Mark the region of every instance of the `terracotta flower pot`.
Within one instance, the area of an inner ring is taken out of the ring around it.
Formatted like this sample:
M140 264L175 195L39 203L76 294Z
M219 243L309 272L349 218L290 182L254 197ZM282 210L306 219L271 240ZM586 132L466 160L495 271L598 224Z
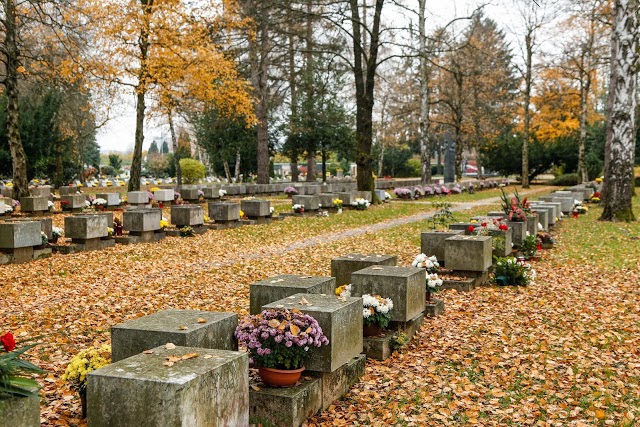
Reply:
M277 387L289 387L296 384L305 368L304 367L293 370L285 370L273 368L259 367L258 373L263 382L268 386Z
M371 337L378 336L382 334L383 329L380 325L376 324L372 325L364 325L363 328L363 336L367 337Z

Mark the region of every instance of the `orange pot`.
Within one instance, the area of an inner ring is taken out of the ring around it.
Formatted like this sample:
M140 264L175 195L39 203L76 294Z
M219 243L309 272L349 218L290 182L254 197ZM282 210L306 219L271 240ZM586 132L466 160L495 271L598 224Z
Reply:
M301 376L302 372L306 369L304 367L293 370L286 370L271 368L259 367L258 373L263 382L268 386L277 387L289 387L295 385Z

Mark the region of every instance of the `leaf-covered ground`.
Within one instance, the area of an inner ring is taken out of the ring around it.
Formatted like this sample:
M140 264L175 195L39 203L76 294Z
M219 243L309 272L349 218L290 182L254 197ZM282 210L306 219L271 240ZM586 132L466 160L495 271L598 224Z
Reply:
M597 223L598 208L576 220L566 219L555 233L560 242L535 265L539 279L529 288L481 288L470 293L442 292L447 307L444 316L426 321L412 343L385 362L368 361L365 377L344 399L308 421L309 425L581 425L634 425L640 416L640 346L639 281L640 225ZM396 202L363 212L350 211L327 218L291 218L274 224L223 231L212 231L191 239L169 238L159 243L118 247L98 252L62 255L24 265L2 267L0 283L4 303L0 324L26 337L44 334L43 344L33 351L34 360L51 373L41 380L45 389L41 416L45 425L79 425L79 402L60 380L66 364L77 351L92 344L108 343L110 325L169 307L247 312L249 283L281 273L329 275L331 258L351 252L398 254L400 264L408 265L419 250L420 231L427 228L426 220L389 228L376 227L377 223L430 211L429 204ZM491 210L497 206L483 206L456 214L459 219ZM356 227L360 233L350 237L341 234ZM307 246L296 244L315 237L320 237Z

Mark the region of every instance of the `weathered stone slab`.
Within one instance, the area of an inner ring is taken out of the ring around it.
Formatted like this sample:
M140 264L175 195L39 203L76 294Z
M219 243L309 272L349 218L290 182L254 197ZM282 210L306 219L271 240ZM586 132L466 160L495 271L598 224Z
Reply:
M33 196L29 197L22 197L19 199L20 203L20 208L21 212L43 212L49 210L48 203L48 199L44 197L38 196Z
M437 299L432 297L431 302L425 305L425 317L435 317L441 315L444 311L444 304L443 300Z
M365 255L361 254L347 254L347 255L334 258L331 261L331 275L336 278L336 285L339 286L351 283L351 274L356 271L364 269L371 266L381 265L394 266L397 264L397 256L388 255L372 254Z
M204 209L198 205L173 205L171 208L171 223L179 227L188 226L195 226L204 224Z
M550 213L547 209L532 207L531 209L532 213L536 213L538 218L538 222L542 227L543 230L548 230Z
M194 186L190 186L188 187L184 187L180 188L180 193L183 200L192 200L190 201L198 200L199 198L198 188Z
M190 310L167 309L116 325L111 328L113 361L118 361L169 342L179 346L207 348L225 350L238 350L238 344L233 334L238 323L237 315L233 313Z
M265 217L270 215L270 202L266 200L254 199L248 200L241 200L241 209L247 217L252 219L256 218Z
M463 271L474 271L481 272L490 268L492 264L492 237L488 236L470 236L456 235L445 240L445 257L447 261L447 269Z
M360 296L367 294L378 294L384 298L390 298L393 302L393 308L391 312L391 321L407 322L424 312L424 305L426 294L424 269L409 267L385 266L378 265L365 268L351 274L351 296Z
M206 199L217 199L221 198L219 193L220 187L218 186L210 186L206 187L203 187L202 190Z
M154 196L154 199L159 202L170 202L174 200L175 193L173 189L172 188L170 189L163 189L157 190L153 192Z
M119 206L120 204L120 194L118 193L97 193L95 198L101 198L107 201L107 206Z
M140 354L117 362L92 372L88 375L87 398L88 426L97 427L131 427L148 426L181 427L248 426L249 419L248 354L244 352L186 347L179 347L169 350L162 346L153 349L152 354ZM163 365L169 356L179 357L196 352L198 357L182 360L171 366Z
M31 196L38 197L43 197L47 199L51 196L51 187L49 186L39 186L37 187L33 187L29 189L29 192Z
M531 215L527 215L527 222L526 233L533 236L537 235L538 229L538 224L539 220L537 214L532 212L532 214Z
M355 192L338 192L337 194L338 198L342 200L343 202L343 206L347 207L352 205L351 204L356 200Z
M318 195L294 195L292 198L292 204L299 204L304 206L305 211L315 211L319 209L320 202Z
M315 318L329 340L329 345L316 348L304 364L308 371L332 372L345 364L354 357L362 353L363 345L362 327L363 327L362 298L351 297L338 299L335 295L326 295L299 293L263 306L263 309L275 309L280 308L291 309L295 308ZM303 297L309 304L301 303Z
M64 207L66 201L66 207L69 209L81 209L85 207L86 197L84 194L71 194L67 195L61 195L61 203ZM60 187L63 188L68 188L66 187Z
M36 221L40 223L41 227L41 231L44 232L48 239L50 240L53 238L52 231L52 217L38 217L36 218L12 218L11 221L13 222Z
M127 193L127 202L130 204L136 205L143 204L147 204L150 202L149 199L149 194L145 191L131 191Z
M108 222L108 217L103 215L76 215L74 216L68 216L64 218L64 223L65 237L70 238L73 240L79 240L98 239L102 237L106 237L109 234L107 228L111 226Z
M428 256L435 256L441 266L445 266L446 262L444 247L444 243L447 238L465 233L461 230L450 230L448 231L429 231L421 233L421 252Z
M78 192L79 188L75 186L62 186L64 187L59 187L57 191L60 196L71 195L75 194Z
M298 293L307 293L333 295L336 287L336 282L334 277L306 276L285 274L259 281L250 285L250 314L255 314L259 313L264 305L277 301Z
M366 200L370 202L372 202L372 192L370 191L356 191L355 194L356 198L361 198Z
M6 207L5 202L3 197L0 197L0 215L1 215L5 214L6 210Z
M566 214L570 213L573 209L575 199L570 196L559 196L549 195L547 196L540 196L539 199L546 202L555 202L561 204L561 211Z
M135 210L128 210L123 212L123 228L131 232L144 232L160 230L160 223L162 216L162 211L159 209L137 209Z
M527 221L522 222L518 222L506 221L506 223L509 227L509 228L513 229L513 234L512 238L514 246L520 246L523 242L526 237L527 229Z
M240 204L236 203L228 202L214 202L214 203L208 203L209 217L217 222L236 221L240 219Z
M40 425L40 405L38 397L25 397L4 395L6 396L0 397L0 425L8 427L36 427Z
M323 193L319 195L320 207L324 209L332 208L333 206L333 200L335 199L339 199L338 195L334 193Z
M299 383L291 387L284 388L266 387L260 382L249 390L250 415L249 419L250 425L298 427L302 425L304 421L322 408L322 379L309 377L305 373Z
M350 360L345 364L333 372L317 372L312 374L321 380L322 392L322 409L325 410L333 403L338 400L348 392L355 384L359 382L361 377L364 376L366 358L364 354L360 354Z
M41 224L37 221L21 221L19 222L8 222L0 223L0 248L5 249L13 249L37 246L42 245L41 228Z
M509 228L506 230L489 230L488 233L492 238L500 238L504 239L504 243L502 248L497 247L491 251L493 256L504 257L509 255L512 253L513 243L513 228ZM492 249L494 245L492 241Z

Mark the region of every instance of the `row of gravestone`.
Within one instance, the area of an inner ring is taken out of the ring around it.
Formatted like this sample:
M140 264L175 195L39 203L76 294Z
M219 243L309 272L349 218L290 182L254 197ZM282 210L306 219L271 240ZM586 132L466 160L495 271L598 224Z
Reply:
M236 314L187 310L165 310L113 326L111 330L113 363L89 374L87 391L88 421L90 426L136 426L143 420L148 425L231 426L261 425L299 426L312 414L327 407L346 393L364 373L362 295L366 293L386 295L394 301L392 316L393 327L401 328L413 321L415 331L422 321L425 304L424 269L396 266L396 256L351 254L331 260L332 277L282 275L256 282L250 286L250 313L257 313L264 309L297 309L314 317L329 340L329 345L318 349L305 363L305 375L299 383L288 389L267 387L249 378L247 353L239 352L234 333L238 320ZM337 284L352 283L351 297L339 297L334 294Z

